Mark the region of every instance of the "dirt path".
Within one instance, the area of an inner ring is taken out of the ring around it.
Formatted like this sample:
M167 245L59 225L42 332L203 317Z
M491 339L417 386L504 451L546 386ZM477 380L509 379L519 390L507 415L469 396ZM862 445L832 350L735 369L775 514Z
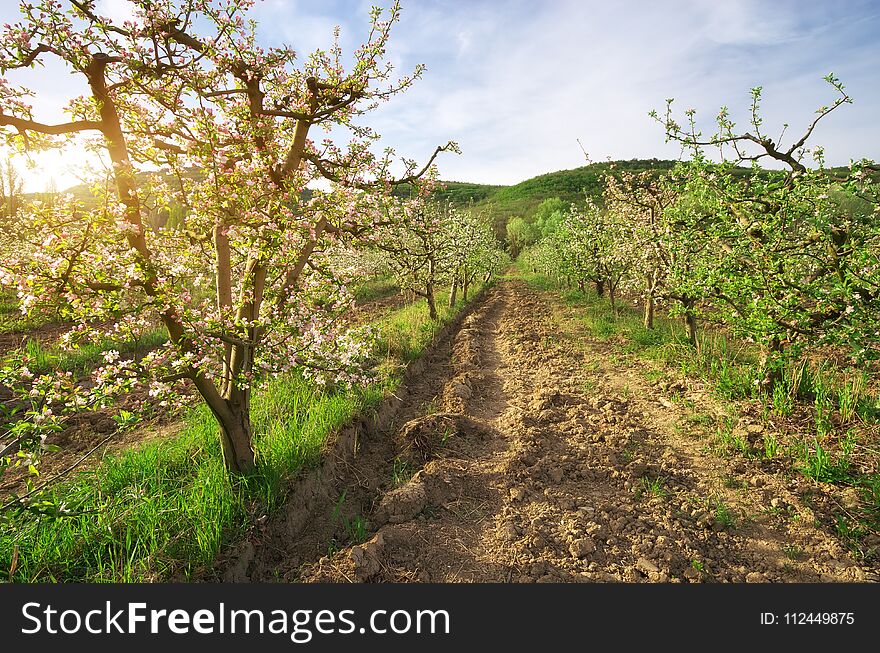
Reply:
M682 413L665 395L690 390L647 381L643 362L623 356L607 344L566 337L553 315L561 308L515 279L495 286L457 332L435 347L423 373L411 385L391 427L363 442L356 463L312 513L303 532L264 533L265 549L249 575L253 580L489 582L627 581L682 582L723 581L876 581L876 570L858 566L832 533L819 527L795 481L710 454L698 436L681 427ZM705 411L716 409L705 392L692 394ZM339 548L345 540L367 541ZM417 470L408 481L402 471Z

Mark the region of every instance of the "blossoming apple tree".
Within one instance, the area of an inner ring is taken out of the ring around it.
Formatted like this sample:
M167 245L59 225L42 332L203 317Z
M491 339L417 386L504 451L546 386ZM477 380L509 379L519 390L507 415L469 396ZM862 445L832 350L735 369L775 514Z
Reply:
M372 246L385 254L388 266L400 287L426 299L431 320L439 320L436 293L441 285L450 284L450 305L454 305L459 288L466 300L473 282L480 277L486 283L494 275L500 272L507 260L486 216L472 210L460 209L424 195L407 199L391 201L386 208L386 218L372 241Z
M504 265L509 261L493 231L489 217L472 208L467 210L449 211L447 223L444 230L450 243L451 254L449 264L452 281L449 300L449 305L454 307L460 288L464 301L468 300L470 289L475 281L481 278L485 283L493 276L501 272Z
M876 323L880 315L880 228L878 224L880 209L876 201L876 166L868 161L854 162L847 171L826 169L821 147L810 151L816 166L808 168L806 144L820 120L851 100L840 81L831 74L825 78L838 95L831 104L821 107L800 137L783 147L766 133L760 113L761 88L752 89L750 131L738 132L725 107L717 117L718 132L704 138L695 126L694 111L687 111L688 126L683 128L672 119L669 109L663 122L669 138L679 141L694 152L693 162L681 184L682 196L700 207L706 256L694 272L695 281L703 287L716 317L740 335L759 343L764 350L765 385L771 387L779 377L782 361L810 344L850 345L856 358L876 357ZM721 163L713 163L702 154L702 147L718 147ZM763 170L757 165L766 159L781 162L784 170ZM736 167L751 162L751 169Z
M7 279L15 281L28 311L61 301L83 336L107 323L159 321L168 332L168 345L137 362L110 356L96 378L106 388L123 391L144 383L156 398L170 396L179 382L191 383L218 421L227 469L242 474L255 468L249 407L254 384L263 376L294 368L341 382L356 380L365 350L337 318L348 299L346 289L322 258L335 241L361 238L381 217L382 198L398 183L417 181L441 151L456 148L452 143L437 148L424 168L405 158L400 168L392 151L372 153L379 135L358 120L373 107L410 87L422 69L395 80L385 52L400 6L372 10L369 37L347 60L338 42L303 59L288 45L264 48L257 40L255 22L247 20L252 0L130 0L131 19L119 23L101 15L92 0L22 2L22 21L5 27L0 54L0 68L21 77L51 57L83 81L85 92L64 107L69 121L50 124L39 119L28 87L0 81L0 122L11 145L45 150L78 136L106 158L111 182L89 206L71 199L51 207L31 207L29 218L45 239L25 257L3 262ZM144 218L151 209L176 206L184 216L178 225L151 227Z
M640 294L645 303L643 323L646 328L653 328L657 303L668 305L670 313L684 316L689 343L697 346L697 321L700 304L707 293L694 271L708 264L705 258L710 255L705 230L706 215L698 196L682 194L680 186L691 170L692 163L684 162L665 175L659 176L649 171L634 174L627 172L607 177L604 195L606 207L620 225L618 246L622 256L630 262L630 273L623 280L623 290Z

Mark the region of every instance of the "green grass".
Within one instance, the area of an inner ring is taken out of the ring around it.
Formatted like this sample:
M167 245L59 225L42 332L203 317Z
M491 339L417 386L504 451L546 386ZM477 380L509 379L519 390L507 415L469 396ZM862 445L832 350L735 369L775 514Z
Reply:
M9 569L13 544L19 544L18 567L13 578L18 581L149 581L189 574L211 562L223 544L241 537L252 516L274 509L283 498L287 482L301 469L316 463L328 434L382 399L379 386L358 392L325 393L301 378L291 377L276 381L254 398L253 417L259 471L247 479L230 481L222 462L216 424L206 407L194 408L186 417L180 435L164 441L150 443L105 459L97 467L53 488L54 500L66 502L79 516L52 519L24 514L0 534L0 568Z
M392 467L392 483L394 487L399 487L407 483L413 476L417 470L412 464L405 460L399 458L395 458Z
M426 343L431 341L436 333L465 306L464 300L460 297L453 308L448 307L449 292L445 290L437 293L436 302L439 318L436 322L429 318L426 301L421 300L400 308L373 323L380 331L377 351L389 361L395 361L399 364L405 364L419 357L424 349ZM469 295L470 300L479 292L479 287L474 287Z
M663 478L659 477L653 477L645 476L640 478L635 490L635 498L639 499L646 495L653 497L662 499L667 497L669 493L664 484Z
M336 503L331 518L334 523L338 523L342 526L345 533L345 538L348 543L357 544L364 542L367 538L368 530L368 521L364 516L357 514L350 518L343 513L343 509L345 502L347 493L344 489ZM333 551L338 550L340 542L335 540L330 544Z
M45 324L54 322L52 318L46 315L34 316L26 316L21 314L18 300L13 293L0 292L0 334L7 333L24 333L35 329Z
M574 309L568 317L589 336L596 339L618 343L624 351L656 360L667 366L676 368L685 375L713 379L714 394L725 399L739 399L754 396L756 389L755 380L759 378L757 359L754 353L742 347L735 346L725 335L712 332L699 334L699 347L695 349L688 344L682 320L656 315L653 329L644 328L642 311L624 303L618 304L618 315L612 315L607 299L598 297L591 289L585 292L574 289L563 289L553 280L539 274L532 274L520 268L522 276L532 288L545 292L555 292L567 307Z
M149 443L107 457L92 468L53 486L50 498L65 504L74 514L56 519L27 512L12 515L0 533L0 574L19 582L136 582L186 578L210 566L221 547L242 538L254 519L277 508L284 500L291 481L301 470L317 463L329 435L356 416L372 410L398 384L403 363L420 356L442 324L451 319L463 305L462 301L451 310L443 304L441 324L430 323L424 301L391 312L378 322L382 332L379 353L388 357L375 384L356 390L324 390L297 376L275 379L265 388L255 392L252 409L258 472L244 479L231 479L224 470L215 421L204 405L189 410L178 435ZM351 523L352 539L360 536L365 526L356 520ZM10 574L15 549L18 557L14 572Z
M354 291L354 298L356 303L360 304L384 298L398 293L399 289L396 283L392 277L387 276L367 280L357 285Z
M729 508L720 496L714 495L708 501L709 509L713 516L716 523L725 529L735 526L735 521L734 516Z

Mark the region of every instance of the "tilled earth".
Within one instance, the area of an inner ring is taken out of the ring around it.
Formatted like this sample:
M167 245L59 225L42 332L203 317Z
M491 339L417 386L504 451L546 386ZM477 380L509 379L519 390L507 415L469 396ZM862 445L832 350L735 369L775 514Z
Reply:
M829 529L813 513L797 478L763 470L760 464L711 455L699 436L682 428L682 408L667 398L672 392L685 393L706 413L718 409L710 395L681 386L650 383L638 358L616 355L612 345L579 338L577 344L564 337L552 315L559 307L518 280L506 280L490 290L459 328L432 351L424 374L414 381L397 414L393 427L362 444L359 453L326 500L317 506L304 531L272 538L271 529L258 538L272 545L247 575L253 580L444 582L816 582L877 581L876 569L856 562Z

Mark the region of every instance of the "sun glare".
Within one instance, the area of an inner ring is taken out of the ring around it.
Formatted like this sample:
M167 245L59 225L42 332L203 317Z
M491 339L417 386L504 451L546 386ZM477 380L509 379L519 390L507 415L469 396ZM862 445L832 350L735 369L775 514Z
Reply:
M50 191L63 191L86 180L99 164L97 156L73 145L62 150L54 150L41 152L15 153L9 157L21 178L24 193L38 193ZM4 155L3 160L8 158Z

